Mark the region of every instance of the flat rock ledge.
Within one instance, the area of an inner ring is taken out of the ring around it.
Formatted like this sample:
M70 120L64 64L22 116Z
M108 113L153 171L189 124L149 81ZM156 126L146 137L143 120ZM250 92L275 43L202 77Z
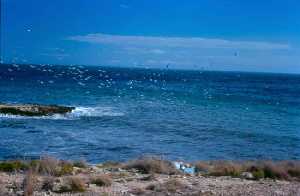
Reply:
M5 114L13 115L28 116L49 116L57 114L64 114L72 112L75 108L76 107L71 107L54 105L50 105L30 104L20 104L16 105L10 104L4 104L0 103L0 113Z

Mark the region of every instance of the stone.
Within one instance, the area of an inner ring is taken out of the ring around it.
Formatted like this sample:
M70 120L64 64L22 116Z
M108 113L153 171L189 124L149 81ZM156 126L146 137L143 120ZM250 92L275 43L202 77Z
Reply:
M252 173L250 172L243 172L242 174L241 172L241 177L245 178L246 179L254 179L254 177Z

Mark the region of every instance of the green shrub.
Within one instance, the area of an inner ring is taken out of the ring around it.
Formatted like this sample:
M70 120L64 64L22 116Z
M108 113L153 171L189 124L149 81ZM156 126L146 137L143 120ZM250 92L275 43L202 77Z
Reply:
M27 166L24 162L20 161L7 161L5 162L1 162L0 165L0 171L7 172L11 172L15 171L24 170L28 169L28 164Z
M264 171L262 170L256 170L258 171L253 171L252 173L255 180L257 180L261 179L265 177Z
M67 175L71 175L73 171L73 165L71 163L63 161L64 162L61 162L59 167L56 170L56 175L59 176Z

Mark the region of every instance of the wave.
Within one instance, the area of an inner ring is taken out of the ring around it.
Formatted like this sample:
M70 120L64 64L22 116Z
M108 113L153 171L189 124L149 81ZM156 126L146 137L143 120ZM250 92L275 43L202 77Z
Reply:
M41 119L60 120L77 120L81 118L88 117L103 117L107 116L114 117L123 116L124 114L123 112L119 111L115 108L111 107L83 107L79 106L81 107L75 107L75 108L71 113L63 114L56 114L48 116L29 116L31 117L26 116L14 115L4 114L0 114L0 119L5 119L9 118L18 119Z

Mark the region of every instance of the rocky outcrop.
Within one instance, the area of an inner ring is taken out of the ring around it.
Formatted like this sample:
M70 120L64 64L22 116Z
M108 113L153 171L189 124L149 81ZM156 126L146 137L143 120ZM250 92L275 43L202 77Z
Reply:
M15 115L28 116L47 116L57 114L65 114L71 112L76 108L74 107L70 107L54 105L49 105L29 104L22 104L16 105L4 104L0 104L0 113L5 114Z

